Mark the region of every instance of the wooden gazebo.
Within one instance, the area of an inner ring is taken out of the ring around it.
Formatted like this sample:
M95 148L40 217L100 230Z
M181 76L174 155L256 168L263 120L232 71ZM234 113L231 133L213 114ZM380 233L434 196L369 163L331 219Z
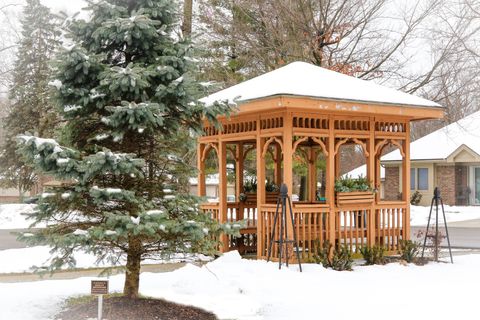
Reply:
M219 202L204 203L203 209L221 222L245 221L240 238L223 237L222 251L238 249L242 252L256 252L257 258L265 258L271 232L276 199L275 195L265 191L266 177L266 158L273 159L274 166L270 179L277 185L284 182L289 190L293 190L293 155L300 147L305 156L308 169L306 192L302 199L293 202L295 225L286 223L290 235L294 228L297 233L302 259L309 259L315 246L328 239L332 244L343 244L354 250L361 246L379 244L386 246L392 252L396 251L400 240L410 238L410 217L409 213L410 181L409 146L411 121L444 117L442 107L434 102L302 62L294 62L276 70L213 94L202 100L208 105L216 101L226 101L237 104L237 112L230 117L219 117L223 129L218 129L205 122L203 136L198 139L198 196L205 196L205 160L209 152L215 152L218 158L219 184ZM377 189L380 185L380 157L386 145L398 148L403 157L402 174L399 184L399 199L392 201L382 201L379 191L369 198L356 193L340 200L336 198L334 186L336 180L343 174L340 170L340 148L349 145L355 145L362 150L366 160L366 177ZM249 152L255 152L257 183L256 197L242 195L244 179L244 160ZM227 202L227 154L235 163L235 202ZM324 168L320 183L316 163L320 154L323 158Z

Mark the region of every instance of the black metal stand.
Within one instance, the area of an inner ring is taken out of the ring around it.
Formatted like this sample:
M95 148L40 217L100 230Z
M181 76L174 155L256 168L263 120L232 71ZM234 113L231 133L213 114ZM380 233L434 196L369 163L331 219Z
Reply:
M437 186L434 190L434 195L431 202L431 206L424 240L421 257L423 258L427 240L430 224L433 208L435 203L435 213L436 211L435 220L435 228L434 249L435 247L434 254L434 259L437 263L438 261L439 232L438 222L439 222L438 216L439 212L439 202L440 202L443 215L444 222L446 234L451 263L453 263L453 259L449 237L448 228L444 208L443 201L440 195L440 192Z
M272 247L274 242L278 244L279 268L281 270L283 249L284 243L286 247L285 251L285 255L288 255L287 244L292 243L295 248L296 256L299 266L300 272L302 272L302 268L299 253L299 249L296 235L295 230L295 225L292 208L290 197L288 195L288 189L286 185L282 184L280 188L280 192L277 200L276 213L275 211L273 226L268 249L267 261L270 261ZM291 222L294 227L293 230L293 240L288 238L288 231L286 226L287 218L287 201L288 203L288 210L289 208ZM280 217L280 231L278 240L274 240L277 222ZM287 268L288 266L288 256L285 259ZM281 204L281 212L278 211ZM279 217L280 213L282 215Z

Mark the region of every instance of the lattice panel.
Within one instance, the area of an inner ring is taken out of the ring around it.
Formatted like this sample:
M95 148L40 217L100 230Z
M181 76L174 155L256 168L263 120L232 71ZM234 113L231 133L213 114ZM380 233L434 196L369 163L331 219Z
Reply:
M370 122L367 120L359 120L351 119L353 120L342 119L338 119L334 121L334 126L335 130L341 130L362 131L369 131L370 127Z
M329 120L324 118L302 117L295 116L297 117L293 117L293 127L298 128L323 129L329 129Z
M280 117L269 118L265 119L261 119L260 122L261 127L259 127L263 130L267 129L282 128L283 126L283 117L280 116Z
M406 132L406 124L404 123L399 122L395 122L377 121L375 124L375 131L384 132L391 132L395 133L402 132L402 133Z
M257 127L257 124L255 120L250 120L252 121L247 121L223 124L222 134L226 134L240 133L256 131ZM213 126L208 126L204 128L204 132L205 136L212 136L217 135L219 134L219 130Z
M223 127L223 133L226 134L239 133L255 131L256 129L256 120L251 120L253 121L249 121L241 122L224 124Z
M218 135L219 131L218 129L213 126L208 126L203 128L204 134L206 136L213 136Z

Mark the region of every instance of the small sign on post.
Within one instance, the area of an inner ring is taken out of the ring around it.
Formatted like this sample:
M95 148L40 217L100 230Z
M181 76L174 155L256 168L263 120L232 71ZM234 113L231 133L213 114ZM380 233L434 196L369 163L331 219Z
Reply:
M103 306L103 295L108 294L108 280L92 280L91 283L91 294L94 295L98 295L98 320L102 320Z

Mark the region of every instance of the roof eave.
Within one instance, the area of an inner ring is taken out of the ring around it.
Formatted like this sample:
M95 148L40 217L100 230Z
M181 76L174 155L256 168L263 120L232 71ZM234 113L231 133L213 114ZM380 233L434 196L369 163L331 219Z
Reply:
M349 111L359 113L394 115L409 117L413 120L438 119L444 117L444 108L440 106L435 106L399 104L385 103L373 101L366 101L339 99L324 97L303 96L287 94L278 94L274 95L245 100L236 101L239 107L241 112L245 112L265 110L282 107L298 107L307 108L315 110L320 110L337 112L342 111Z

